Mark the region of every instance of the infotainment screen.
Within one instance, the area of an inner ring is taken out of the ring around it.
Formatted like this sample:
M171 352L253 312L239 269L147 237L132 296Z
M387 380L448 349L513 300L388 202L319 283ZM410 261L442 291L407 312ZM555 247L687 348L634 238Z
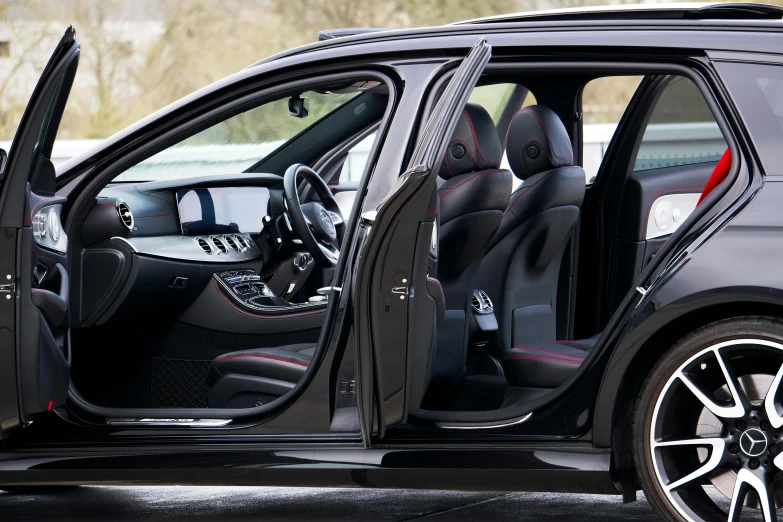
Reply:
M179 190L176 194L182 233L187 236L233 233L260 233L263 227L262 219L267 213L269 198L269 188L250 186L242 187L192 188Z

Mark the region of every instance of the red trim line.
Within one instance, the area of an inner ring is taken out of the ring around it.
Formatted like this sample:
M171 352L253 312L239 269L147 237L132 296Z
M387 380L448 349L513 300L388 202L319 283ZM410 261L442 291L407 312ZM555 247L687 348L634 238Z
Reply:
M272 360L301 366L306 367L310 365L295 361L287 360L280 358L265 355L249 354L240 354L238 355L229 356L225 357L221 357L214 360L216 362L220 361L224 361L241 358L255 358Z
M59 308L64 311L67 310L67 302L64 307L60 305L60 303L50 297L46 291L34 289L32 289L31 292L34 293L41 295L54 304Z
M575 361L563 359L558 359L551 357L532 355L515 355L511 356L506 356L503 358L507 360L518 359L525 359L544 360L564 363L574 365L581 365L582 361Z
M460 187L478 178L489 174L501 172L508 172L502 169L496 170L490 170L484 171L468 179L453 187L449 188L442 193L439 194L439 199L441 199L455 190Z
M516 346L513 348L517 349L530 350L557 356L575 358L575 359L584 360L584 357L573 355L558 353L536 348L521 346Z

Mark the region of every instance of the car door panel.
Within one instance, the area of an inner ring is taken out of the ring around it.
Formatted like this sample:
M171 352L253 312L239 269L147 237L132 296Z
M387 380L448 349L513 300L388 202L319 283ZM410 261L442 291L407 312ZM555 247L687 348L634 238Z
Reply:
M383 437L387 428L405 422L408 415L421 404L412 402L423 396L429 381L427 369L434 346L432 333L436 327L436 310L433 297L427 293L427 276L437 205L437 170L444 148L470 93L491 55L491 48L482 37L456 70L427 121L406 170L397 180L396 185L372 213L365 213L362 225L362 239L354 279L357 285L353 288L356 316L355 321L359 346L359 386L364 399L361 414L364 433ZM371 412L367 401L368 387L375 395L374 407ZM411 364L417 365L417 372L406 373Z
M612 247L610 293L610 309L615 310L644 269L671 235L690 214L714 168L716 163L700 163L634 172L626 183L618 224L618 235ZM675 210L679 217L675 218Z
M50 159L53 145L78 64L80 48L73 29L69 27L48 62L25 110L12 144L0 194L0 234L5 248L0 253L0 265L6 298L0 300L0 364L0 426L4 429L0 439L21 423L29 421L38 413L64 405L70 380L70 356L67 330L69 287L66 259L67 239L60 226L59 213L65 200L55 196L55 171Z

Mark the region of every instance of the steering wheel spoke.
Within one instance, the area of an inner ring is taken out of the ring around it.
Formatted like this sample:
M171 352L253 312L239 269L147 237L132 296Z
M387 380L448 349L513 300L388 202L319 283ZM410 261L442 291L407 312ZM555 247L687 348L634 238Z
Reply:
M304 247L312 254L314 259L320 266L333 267L339 259L340 247L344 235L345 223L338 206L328 186L316 172L305 165L298 164L290 166L284 177L284 192L285 202L289 212L294 232L301 240ZM301 203L298 190L300 177L304 178L313 188L320 198L320 202L316 201Z

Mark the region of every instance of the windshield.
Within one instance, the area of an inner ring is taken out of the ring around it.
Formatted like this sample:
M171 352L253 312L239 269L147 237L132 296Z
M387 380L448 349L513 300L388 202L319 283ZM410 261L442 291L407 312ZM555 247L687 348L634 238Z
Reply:
M225 174L244 172L305 130L313 125L337 108L361 93L357 92L338 94L309 91L301 94L298 101L288 97L272 101L232 117L210 127L162 151L134 166L115 178L114 182L133 182L177 179L198 176ZM299 108L297 116L291 114L292 107L295 111Z

